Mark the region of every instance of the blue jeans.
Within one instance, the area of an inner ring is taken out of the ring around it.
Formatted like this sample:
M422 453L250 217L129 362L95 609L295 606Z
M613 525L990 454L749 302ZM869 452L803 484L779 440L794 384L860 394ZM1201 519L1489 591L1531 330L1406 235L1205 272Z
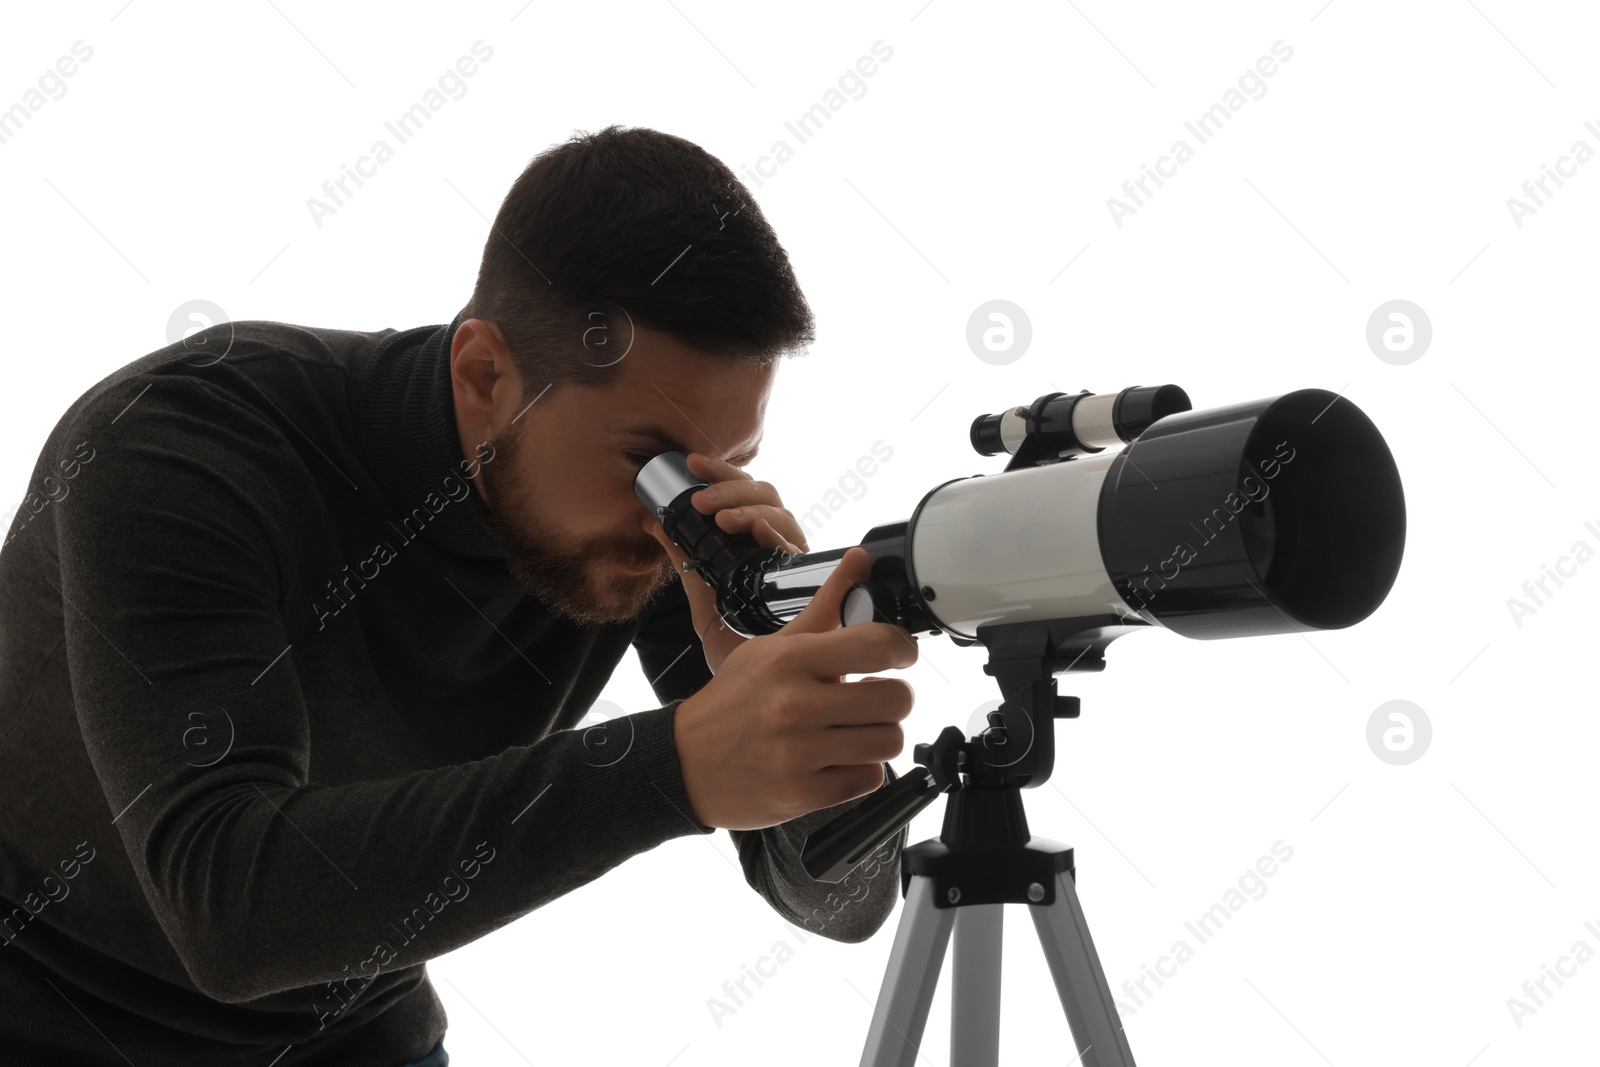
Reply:
M448 1067L449 1061L449 1055L444 1046L443 1037L437 1044L423 1059L402 1065L400 1067Z

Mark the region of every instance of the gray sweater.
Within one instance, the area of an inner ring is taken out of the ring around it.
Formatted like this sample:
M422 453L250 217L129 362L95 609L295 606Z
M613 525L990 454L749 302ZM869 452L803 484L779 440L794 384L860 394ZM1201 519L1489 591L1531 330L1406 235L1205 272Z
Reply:
M672 838L714 832L691 817L672 736L676 704L710 680L681 585L670 586L638 621L608 626L576 626L549 613L511 576L459 451L447 368L454 324L365 332L236 321L135 360L93 385L67 409L44 444L0 557L0 1064L330 1064L389 1067L424 1055L445 1031L446 1016L423 967ZM901 834L838 886L811 881L797 860L805 837L847 804L764 830L732 833L748 883L789 921L836 941L859 941L878 931L896 902ZM631 643L662 706L618 718L602 728L575 729Z

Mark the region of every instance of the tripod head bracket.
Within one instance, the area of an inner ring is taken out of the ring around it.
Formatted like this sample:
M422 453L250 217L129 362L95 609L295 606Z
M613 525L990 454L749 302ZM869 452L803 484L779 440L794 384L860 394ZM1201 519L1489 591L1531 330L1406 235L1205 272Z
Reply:
M1082 619L1052 620L978 627L977 636L991 652L984 671L996 678L1004 697L1000 708L990 714L988 728L969 739L956 727L947 725L933 743L919 743L913 750L917 766L886 787L877 790L809 836L801 854L804 868L815 880L836 882L943 793L951 794L942 839L947 845L1008 842L1023 845L1029 838L1019 799L1013 804L961 803L961 793L977 790L989 795L1041 785L1050 778L1054 760L1054 718L1076 718L1081 706L1077 697L1056 694L1056 673L1104 669L1104 648L1116 637L1148 624L1109 614Z

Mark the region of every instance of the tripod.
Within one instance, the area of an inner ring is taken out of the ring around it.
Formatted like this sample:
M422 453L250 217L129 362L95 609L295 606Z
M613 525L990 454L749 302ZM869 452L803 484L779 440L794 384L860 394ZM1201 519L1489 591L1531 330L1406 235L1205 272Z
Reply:
M1013 787L985 788L969 784L949 797L942 838L915 844L901 855L906 901L862 1058L861 1067L912 1067L953 929L954 943L950 1063L955 1067L996 1067L998 1061L1003 904L1027 903L1082 1063L1087 1067L1133 1067L1134 1063L1075 890L1072 848L1029 836L1018 790Z
M951 1039L951 1067L998 1067L1003 905L1027 904L1083 1067L1133 1067L1134 1062L1076 893L1073 849L1029 833L1020 790L1046 781L1054 764L1053 719L1077 717L1079 699L1055 695L1055 672L1102 669L1105 644L1128 629L1126 620L1104 618L979 628L979 637L992 652L986 670L1010 696L989 717L989 729L970 739L948 726L934 743L915 746L917 768L817 832L807 842L802 858L813 877L835 882L869 851L944 792L949 792L941 835L903 850L900 881L905 903L861 1061L861 1067L910 1067L914 1063L947 948L954 933Z

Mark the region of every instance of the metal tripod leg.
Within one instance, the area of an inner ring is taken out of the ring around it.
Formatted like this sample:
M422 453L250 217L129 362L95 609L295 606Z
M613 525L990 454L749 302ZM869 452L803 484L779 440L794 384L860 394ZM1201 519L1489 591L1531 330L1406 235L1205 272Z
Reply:
M955 910L934 907L932 882L927 878L911 877L905 903L860 1064L864 1067L910 1067L914 1065L956 914Z
M951 1020L951 1067L998 1067L1003 905L974 905L942 909L935 906L933 880L913 874L860 1065L864 1067L914 1067L951 932L955 935ZM1070 873L1056 875L1056 897L1051 905L1028 904L1082 1067L1136 1067L1082 911Z
M1056 898L1053 904L1029 906L1060 999L1084 1067L1134 1067L1134 1061L1082 911L1071 874L1063 872L1056 876Z
M998 1067L1003 919L1003 904L963 906L956 910L952 957L951 1064L963 1067Z

